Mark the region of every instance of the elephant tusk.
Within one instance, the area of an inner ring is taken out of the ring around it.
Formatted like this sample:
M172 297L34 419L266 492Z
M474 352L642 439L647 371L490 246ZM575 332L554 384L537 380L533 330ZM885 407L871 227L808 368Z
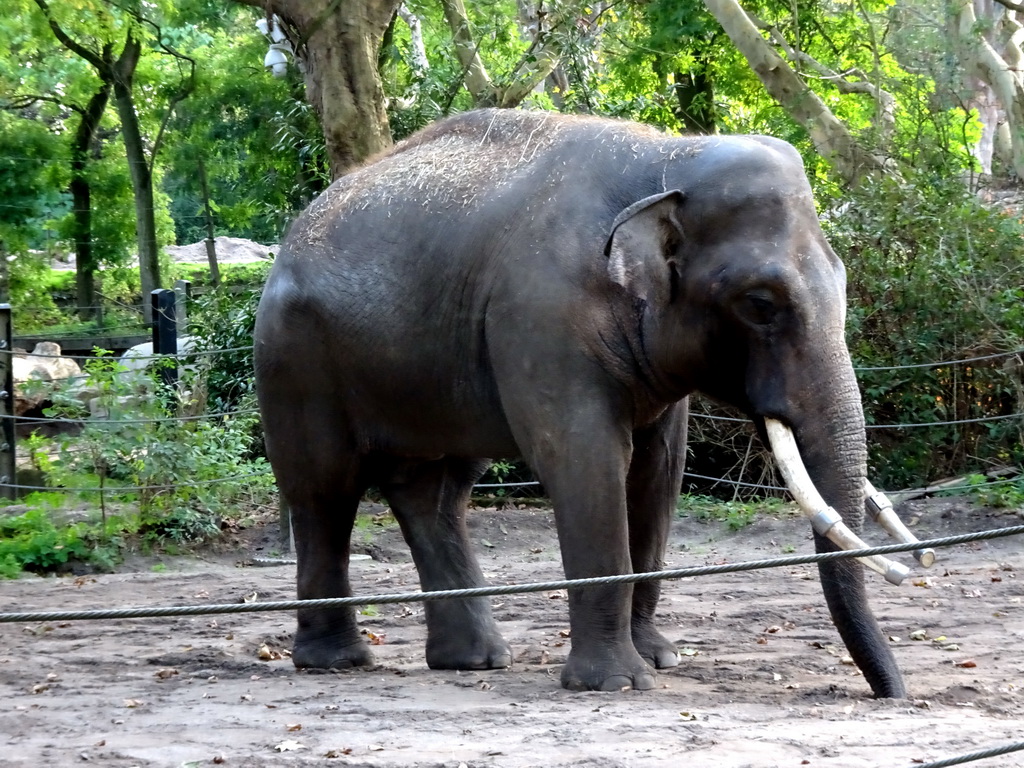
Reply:
M865 488L866 494L865 505L868 512L875 521L894 539L902 543L914 543L918 540L899 518L895 512L892 503L883 492L877 491L870 481L865 481ZM931 568L935 561L935 551L929 547L912 551L915 558L923 568Z
M841 516L827 504L815 487L804 465L791 430L779 421L765 418L765 426L773 452L786 483L802 512L809 518L813 528L819 534L826 537L843 550L865 549L869 546L843 522ZM881 556L857 558L866 566L882 575L891 583L899 585L909 573L909 569L904 565Z

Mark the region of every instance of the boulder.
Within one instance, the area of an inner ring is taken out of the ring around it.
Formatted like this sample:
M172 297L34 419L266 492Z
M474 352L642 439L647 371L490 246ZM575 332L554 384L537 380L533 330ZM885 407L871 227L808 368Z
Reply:
M52 342L38 342L30 354L16 349L12 358L15 401L15 414L20 415L39 407L50 399L55 389L66 384L71 379L82 376L81 367L73 358L63 357L59 344Z

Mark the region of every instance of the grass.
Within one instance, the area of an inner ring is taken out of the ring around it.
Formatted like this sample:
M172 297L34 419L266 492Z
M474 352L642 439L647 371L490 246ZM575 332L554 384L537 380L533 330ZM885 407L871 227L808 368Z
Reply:
M789 503L779 498L771 498L745 501L739 500L724 501L707 495L681 495L677 503L677 511L680 516L690 516L695 519L721 522L731 531L738 531L748 526L760 515L779 515L791 509Z

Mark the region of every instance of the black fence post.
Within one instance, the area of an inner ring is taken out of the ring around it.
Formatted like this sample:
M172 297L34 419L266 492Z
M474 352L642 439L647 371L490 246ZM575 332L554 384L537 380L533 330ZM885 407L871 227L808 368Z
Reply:
M177 329L175 305L175 291L168 289L159 289L151 291L153 324L152 329L154 355L167 355L172 357L172 363L161 365L160 372L162 383L168 387L175 387L178 381L177 352Z
M13 372L13 336L11 316L11 305L7 303L0 303L0 388L0 423L0 489L0 496L11 500L17 496L16 482L15 429L15 406Z

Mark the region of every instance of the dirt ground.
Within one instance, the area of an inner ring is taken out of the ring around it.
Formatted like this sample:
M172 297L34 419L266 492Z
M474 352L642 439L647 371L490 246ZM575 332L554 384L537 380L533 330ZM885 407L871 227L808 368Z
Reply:
M560 593L495 598L496 615L517 656L510 670L459 673L427 670L423 658L424 630L421 605L387 605L366 611L362 624L375 640L379 667L367 670L316 674L296 671L287 657L294 617L285 613L31 625L0 624L0 764L7 766L284 766L297 765L604 768L664 766L823 766L910 766L1024 738L1024 559L1018 538L946 549L931 572L917 572L899 589L869 576L874 607L904 670L912 699L874 702L857 670L843 661L844 651L827 615L814 569L805 566L666 583L660 610L661 627L684 653L679 667L659 673L659 688L649 692L573 693L559 688L559 671L569 649L566 601ZM0 582L0 611L228 602L293 598L294 566L254 567L245 561L269 554L276 534L270 527L248 532L249 550L156 560L139 557L117 574ZM537 581L561 576L551 512L532 509L474 510L470 521L484 571L493 583ZM767 557L812 549L806 525L792 516L760 519L734 534L718 523L683 518L675 526L668 567ZM417 584L407 551L395 528L371 525L356 530L357 550L374 556L353 562L355 590L363 594L410 590ZM922 537L1017 524L1021 513L982 509L959 501L909 502L901 511ZM1024 765L1023 752L971 764L989 768Z

